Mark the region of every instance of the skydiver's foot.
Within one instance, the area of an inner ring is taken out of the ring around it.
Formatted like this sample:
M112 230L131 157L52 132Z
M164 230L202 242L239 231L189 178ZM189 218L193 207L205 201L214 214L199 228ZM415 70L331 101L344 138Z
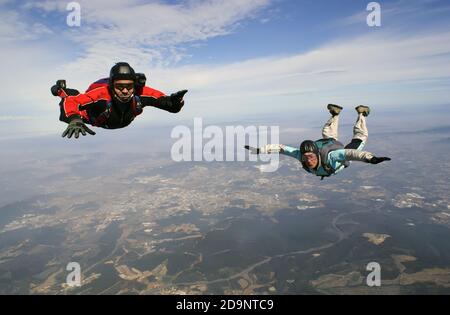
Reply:
M51 87L51 91L52 95L57 96L59 95L59 90L62 89L66 89L66 80L57 80L56 84Z
M333 104L328 104L327 108L332 116L340 115L338 114L342 111L343 107Z
M360 105L355 108L358 113L359 114L363 114L363 116L367 117L370 113L370 108L368 106L362 105Z
M53 85L51 88L51 92L53 96L58 96L59 86L57 85Z

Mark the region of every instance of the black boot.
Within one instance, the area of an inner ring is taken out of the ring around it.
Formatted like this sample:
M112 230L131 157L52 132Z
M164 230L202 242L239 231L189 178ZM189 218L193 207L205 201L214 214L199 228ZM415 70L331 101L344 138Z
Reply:
M328 104L327 108L332 116L340 115L338 114L342 111L343 107L333 104Z
M370 108L368 106L362 105L360 105L355 108L355 110L356 110L358 114L363 114L363 116L367 117L370 113Z
M66 90L66 81L64 80L58 80L55 85L54 84L51 88L51 91L52 95L57 96L59 96L59 93L60 89Z

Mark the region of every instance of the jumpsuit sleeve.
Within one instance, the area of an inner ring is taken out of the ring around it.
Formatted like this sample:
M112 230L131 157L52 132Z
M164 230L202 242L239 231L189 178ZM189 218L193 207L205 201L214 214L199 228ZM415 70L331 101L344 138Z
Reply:
M179 113L184 104L184 102L178 103L174 102L172 98L166 95L162 92L152 88L145 86L140 96L141 102L143 106L150 106L164 110L173 113Z
M90 105L95 106L98 101L103 100L108 100L110 99L108 91L106 87L101 87L96 89L95 89L83 94L79 94L75 96L69 96L64 98L63 107L66 117L77 116L84 116L85 111L85 107Z
M260 148L260 153L263 154L270 154L277 153L289 156L298 159L300 158L300 153L299 149L285 145L281 144L269 144Z
M336 162L353 161L358 161L362 162L369 163L370 159L374 157L375 156L371 153L366 151L362 151L354 149L341 149L330 152L329 157L332 163Z

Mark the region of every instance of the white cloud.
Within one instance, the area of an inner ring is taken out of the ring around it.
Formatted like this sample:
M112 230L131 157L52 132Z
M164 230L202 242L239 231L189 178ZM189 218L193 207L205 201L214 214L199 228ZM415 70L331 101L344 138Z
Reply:
M239 91L245 91L262 95L271 95L300 92L304 90L320 90L355 84L361 84L404 81L448 76L450 68L450 32L443 32L404 38L396 36L382 36L375 34L328 44L307 53L289 56L275 56L216 66L189 66L170 69L162 69L156 72L157 76L177 86L188 83L193 88L206 90Z
M36 119L36 117L30 116L0 116L0 122L5 121L16 121L29 120Z
M396 104L426 101L430 103L447 102L450 88L446 90L447 82L440 83L440 90L432 89L432 83L423 82L423 91L412 86L402 87L403 91L394 91L397 85L418 80L448 78L450 71L450 31L435 28L423 29L420 34L405 34L393 31L371 32L367 35L328 43L304 53L289 55L276 55L225 64L178 66L176 61L184 56L183 44L207 44L206 39L235 31L238 24L253 16L270 1L225 1L187 1L180 5L165 5L159 2L133 1L124 6L122 1L102 1L82 2L82 10L87 11L82 27L70 30L66 35L77 42L73 47L79 47L77 58L69 60L63 56L72 49L67 40L16 42L12 37L27 31L30 25L18 23L18 29L0 21L0 34L13 32L11 38L0 50L1 67L10 75L0 78L2 89L15 92L2 97L0 107L3 117L48 115L47 121L54 120L54 127L61 128L56 118L58 113L57 100L49 94L50 85L57 79L67 78L70 87L85 89L90 82L107 74L114 61L129 60L137 70L146 72L151 86L169 93L181 89L188 88L186 107L176 118L152 109L151 114L142 116L137 122L160 119L189 119L195 116L210 117L233 117L253 113L300 108L331 102L365 102L371 104ZM47 12L58 12L65 9L57 5L57 1L43 1L28 5L26 10L41 10ZM35 30L35 34L46 34L48 26L42 25ZM11 21L20 21L19 14L10 14ZM388 83L390 90L378 87ZM46 128L52 125L46 122Z
M54 16L60 14L61 20L65 20L67 2L52 0L30 1L13 8L4 6L5 1L0 2L0 38L2 45L0 52L0 65L4 74L0 79L1 90L12 91L1 98L0 103L1 113L13 123L12 116L36 115L42 118L46 117L45 128L49 127L49 114L57 118L58 100L50 95L49 89L56 79L66 78L70 86L83 90L92 81L107 74L112 63L127 59L137 70L148 72L153 66L166 67L180 61L185 54L185 45L189 43L195 44L210 38L232 32L240 22L252 17L261 9L270 4L270 0L249 0L245 1L231 0L185 1L178 5L170 5L157 1L127 1L126 6L122 0L96 1L81 1L82 26L78 28L61 28ZM55 120L54 126L61 124Z
M346 105L354 105L359 102L380 106L414 104L434 104L447 102L450 95L450 32L434 32L405 38L399 36L375 34L328 44L309 52L290 56L276 56L214 66L197 65L173 68L156 69L151 72L162 88L176 89L189 88L190 92L187 96L189 109L185 112L185 116L222 117L276 111L291 111L321 106L330 102L336 102ZM426 90L436 83L425 81L429 79L445 80L441 85L449 89Z
M81 27L77 27L63 31L63 35L73 39L79 49L79 56L68 65L68 71L75 68L79 71L89 72L93 64L109 67L113 61L126 60L140 68L158 65L163 66L174 64L184 56L184 45L228 34L234 30L241 22L253 17L259 10L268 6L272 0L212 0L204 1L194 0L182 2L176 5L163 4L159 1L127 1L126 6L122 0L109 0L85 1L81 0ZM21 7L28 10L38 10L48 12L56 11L65 14L65 7L57 0L48 0L39 2L29 2Z
M0 39L3 44L11 42L23 42L38 39L41 35L50 34L54 33L50 29L41 23L34 23L30 24L18 13L14 11L9 10L0 11Z
M70 1L59 1L49 0L45 0L43 1L32 1L24 3L21 7L23 9L38 9L45 12L49 12L58 11L62 12L66 10L67 5Z
M427 18L429 23L429 18L450 11L450 6L443 6L441 5L437 8L431 8L429 7L438 1L436 0L398 0L391 2L379 2L381 6L381 15L382 21L388 20L389 23L382 22L382 27L403 27L405 23L412 25L413 20L417 21L418 19ZM361 11L350 16L342 18L336 22L336 25L345 26L354 26L354 24L358 24L365 25L367 17L370 12L362 9Z

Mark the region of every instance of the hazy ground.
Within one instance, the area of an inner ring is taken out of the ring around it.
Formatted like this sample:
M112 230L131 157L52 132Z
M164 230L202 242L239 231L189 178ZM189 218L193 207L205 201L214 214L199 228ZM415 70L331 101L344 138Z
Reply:
M370 138L366 149L379 155L392 157L393 161L376 166L356 163L336 176L323 181L304 172L297 161L283 156L277 173L261 173L253 162L173 162L168 152L174 140L170 138L171 127L142 127L116 131L99 130L95 137L71 141L55 136L1 141L0 192L0 293L158 294L163 293L287 294L334 293L392 294L450 293L450 208L448 179L450 174L450 114L442 107L416 109L405 115L398 109L374 111L368 119ZM282 143L297 146L302 139L320 139L320 129L328 114L321 112L308 115L300 113L238 119L230 125L280 125ZM72 261L80 263L83 279L81 288L72 289L65 287L66 265ZM370 288L366 284L368 262L378 262L382 268L382 287ZM341 141L350 141L355 114L351 107L342 113Z

